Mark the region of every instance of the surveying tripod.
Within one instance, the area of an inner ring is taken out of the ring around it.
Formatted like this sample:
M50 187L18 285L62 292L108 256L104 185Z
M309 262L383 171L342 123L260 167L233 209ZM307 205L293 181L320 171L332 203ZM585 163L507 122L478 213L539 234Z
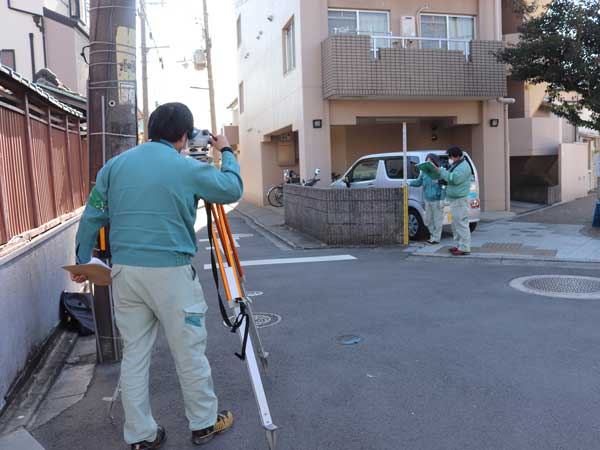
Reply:
M265 430L269 448L274 450L276 445L276 433L277 427L273 424L257 361L257 354L264 371L268 368L268 353L264 351L254 319L250 299L246 296L244 284L245 278L229 223L223 206L204 202L207 215L207 227L211 252L211 262L219 303L220 311L224 322L232 331L238 333L242 344L241 352L236 354L241 360L245 360L259 411L262 426ZM229 317L221 297L219 287L219 273L224 285L228 305L234 312L234 321Z

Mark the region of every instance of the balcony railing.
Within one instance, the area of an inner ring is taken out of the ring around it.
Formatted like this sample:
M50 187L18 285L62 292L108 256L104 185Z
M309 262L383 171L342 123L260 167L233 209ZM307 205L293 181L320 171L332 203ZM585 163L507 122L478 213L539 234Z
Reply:
M455 51L462 51L467 61L469 60L471 39L442 38L426 37L393 36L390 32L377 32L357 30L351 30L344 28L335 28L330 30L331 35L369 36L372 42L371 49L374 59L377 59L381 48L404 48L435 49Z
M424 37L383 36L377 35L371 35L372 45L372 50L374 59L378 59L379 49L384 48L404 48L435 49L455 51L462 51L467 61L469 60L470 48L471 39L436 38Z

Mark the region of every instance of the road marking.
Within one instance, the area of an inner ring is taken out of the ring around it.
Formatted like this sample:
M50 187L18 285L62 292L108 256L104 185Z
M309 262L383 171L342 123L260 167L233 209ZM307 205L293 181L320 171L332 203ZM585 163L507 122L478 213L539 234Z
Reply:
M333 256L313 257L291 258L270 259L241 261L241 265L245 267L253 266L276 265L287 264L310 263L357 260L358 259L350 255L331 255ZM212 266L209 264L204 264L204 270L210 270Z
M238 240L238 239L243 238L255 237L254 236L253 234L245 234L241 233L243 234L232 234L232 235L234 242L235 247L238 248L240 247ZM198 242L209 242L209 239L198 239ZM206 246L206 250L211 250L211 246L207 247ZM222 251L222 248L219 239L219 244Z

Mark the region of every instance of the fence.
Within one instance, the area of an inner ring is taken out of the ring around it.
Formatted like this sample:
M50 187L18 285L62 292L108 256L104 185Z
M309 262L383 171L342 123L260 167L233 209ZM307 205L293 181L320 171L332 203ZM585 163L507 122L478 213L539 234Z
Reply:
M6 72L0 71L0 245L6 244L14 237L26 233L31 237L60 223L62 218L84 205L88 194L89 177L87 150L80 131L81 114L44 93L26 80L8 76Z

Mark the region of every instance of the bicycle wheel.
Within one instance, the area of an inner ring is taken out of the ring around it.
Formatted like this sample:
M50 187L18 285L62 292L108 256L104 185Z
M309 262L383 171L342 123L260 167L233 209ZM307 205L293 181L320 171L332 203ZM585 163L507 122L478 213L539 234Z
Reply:
M282 207L283 205L283 188L280 186L275 186L269 190L267 197L269 204L275 207Z

